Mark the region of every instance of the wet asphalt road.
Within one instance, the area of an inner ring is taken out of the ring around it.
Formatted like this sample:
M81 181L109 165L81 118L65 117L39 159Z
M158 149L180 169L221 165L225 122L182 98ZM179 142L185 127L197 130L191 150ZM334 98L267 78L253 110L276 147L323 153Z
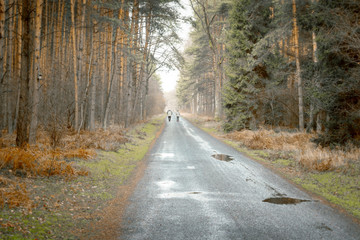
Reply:
M319 202L262 166L198 129L182 118L180 122L172 121L166 123L165 129L153 148L148 154L148 167L143 178L139 183L130 200L130 204L125 212L123 220L122 234L118 239L152 239L156 240L167 239L217 239L221 240L230 239L360 239L360 226L330 207ZM233 160L229 162L214 159L213 154L224 154L232 156ZM289 200L294 204L277 204L271 203L271 198L283 200ZM263 201L270 198L269 202Z

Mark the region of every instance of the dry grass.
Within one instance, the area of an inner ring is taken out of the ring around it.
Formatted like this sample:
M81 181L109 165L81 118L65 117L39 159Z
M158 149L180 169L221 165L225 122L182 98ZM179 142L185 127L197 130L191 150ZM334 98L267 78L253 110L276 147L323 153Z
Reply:
M129 142L122 129L121 128L113 128L106 130L100 129L95 132L81 131L80 134L70 134L66 135L63 139L64 144L68 147L76 148L95 149L99 149L107 151L115 151L119 149L123 143Z
M320 171L334 170L340 167L345 166L351 161L360 161L360 148L353 148L348 151L337 150L333 150L318 148L311 148L313 149L308 149L300 153L298 157L298 160L301 165L309 169Z
M29 147L25 149L14 147L9 147L0 149L0 169L10 169L14 172L20 173L27 176L46 176L59 175L64 176L87 175L86 171L80 170L76 170L71 163L65 161L66 158L73 157L87 159L95 155L95 151L81 149L66 151L58 150L42 149L38 147Z
M15 135L5 134L0 139L0 171L10 174L7 179L0 174L0 208L6 205L11 208L21 206L27 208L31 208L31 203L26 190L25 180L21 183L21 178L41 176L43 177L60 176L67 178L88 175L87 171L76 167L74 159L90 159L96 155L95 149L110 150L118 150L120 146L128 141L121 129L113 128L107 131L101 130L94 132L83 131L78 134L70 131L61 131L57 129L49 131L39 130L37 138L37 145L24 148L19 148L15 147ZM10 180L16 178L16 181Z
M262 149L286 151L292 151L296 153L298 163L308 169L312 170L323 171L332 170L345 165L350 161L360 161L360 149L356 148L352 148L348 151L337 150L333 150L325 148L317 148L310 140L315 136L312 134L296 132L294 133L283 132L277 133L271 130L260 129L262 130L255 131L245 130L228 134L227 137L233 140L242 142L247 147L251 149Z
M277 133L272 130L261 129L257 131L244 130L239 132L234 132L227 135L230 139L242 142L245 146L251 149L263 149L280 150L291 151L300 149L304 149L308 148L312 146L310 139L314 136L306 133L291 133L283 132Z

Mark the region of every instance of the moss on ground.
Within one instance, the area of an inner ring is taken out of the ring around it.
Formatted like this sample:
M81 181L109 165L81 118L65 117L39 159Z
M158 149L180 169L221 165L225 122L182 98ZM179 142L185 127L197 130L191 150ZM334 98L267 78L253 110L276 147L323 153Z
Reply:
M276 164L284 166L289 166L293 165L294 161L286 159L277 159L273 162Z
M1 239L70 239L77 239L70 231L62 231L65 229L70 230L74 227L72 224L72 216L66 212L62 212L58 211L52 212L40 210L36 210L30 214L25 215L14 210L5 209L1 212L0 216L1 220L6 218L6 222L0 228L1 236L0 234Z
M356 217L360 219L360 181L359 176L345 174L342 172L321 172L316 173L309 173L305 174L300 177L294 179L294 181L302 186L306 189L313 192L318 194L324 197L331 202L342 207L352 214Z
M34 203L32 212L20 208L10 209L6 207L1 210L0 215L0 239L79 239L86 234L91 223L98 222L102 217L103 210L109 201L115 197L119 186L125 184L134 171L139 162L143 159L149 149L151 143L155 138L157 133L161 127L164 117L153 119L146 123L134 127L128 134L131 141L115 152L98 151L98 155L95 159L87 160L77 160L73 163L90 171L88 176L83 176L73 179L66 179L58 177L29 179L27 185L30 186L31 197Z

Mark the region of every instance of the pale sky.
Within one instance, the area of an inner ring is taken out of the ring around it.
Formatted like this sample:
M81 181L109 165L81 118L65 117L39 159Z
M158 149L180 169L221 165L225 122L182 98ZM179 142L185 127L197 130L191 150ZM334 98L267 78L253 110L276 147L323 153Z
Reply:
M180 74L178 70L176 69L177 70L163 71L159 71L158 73L160 76L162 84L163 91L165 92L169 92L175 89L176 88L176 84ZM191 25L187 23L182 23L181 25L182 29L178 31L178 35L182 38L183 42L180 50L182 51L183 50L191 28ZM192 10L190 5L189 4L188 0L181 0L181 1L186 9L181 10L183 16L191 16L192 14Z

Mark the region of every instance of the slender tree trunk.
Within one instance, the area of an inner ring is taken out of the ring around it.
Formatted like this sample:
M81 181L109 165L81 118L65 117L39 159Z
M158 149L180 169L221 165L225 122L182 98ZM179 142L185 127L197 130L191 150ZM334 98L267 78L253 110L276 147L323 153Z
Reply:
M23 54L22 49L23 26L22 9L22 5L18 4L16 8L13 12L18 14L16 25L14 25L14 30L16 33L16 37L14 37L13 60L13 65L12 70L13 81L17 86L17 95L15 101L15 111L13 111L13 120L11 128L11 133L17 126L17 121L19 116L19 112L21 89L21 77L22 59L21 59Z
M108 46L111 39L109 41L109 32L111 32L108 26L104 27L107 29L106 33L101 33L102 37L103 35L103 42L104 40L105 44L103 44L103 56L102 61L103 69L105 69L106 70L101 72L103 73L101 80L101 112L100 110L101 115L101 119L102 125L104 121L103 117L105 112L105 95L107 90L106 86L106 82L107 76L109 73L107 66L108 66L108 60L107 62L108 54Z
M131 87L132 93L131 108L129 109L130 113L129 112L130 118L130 123L134 123L136 120L135 121L136 115L136 107L138 103L139 93L140 88L139 85L138 67L138 63L136 59L132 61L132 82ZM132 22L131 32L132 38L132 47L131 45L132 56L136 56L138 52L139 30L139 18L140 14L139 9L139 1L137 0L133 0Z
M90 36L89 50L90 52L88 68L87 73L87 84L85 89L85 93L82 101L81 104L82 113L81 122L79 126L78 131L79 132L83 125L85 125L86 116L87 110L88 101L89 97L89 93L91 90L93 82L92 79L93 79L92 74L93 51L93 37L92 32Z
M296 0L292 0L293 14L293 26L295 46L295 51L296 71L296 80L298 84L298 89L299 109L299 129L302 133L304 130L304 112L303 95L303 91L301 73L300 59L299 46L299 32L297 24L297 15L296 4Z
M85 36L86 30L85 32L86 26L85 26L86 8L86 0L82 0L81 14L81 26L79 40L79 54L78 52L79 57L79 61L78 72L79 80L81 80L83 75L82 66L84 65L83 60L84 50L85 46Z
M3 71L2 81L3 83L3 89L2 100L1 98L2 102L3 113L2 116L3 124L1 127L5 129L7 125L7 114L8 96L7 98L8 93L7 80L6 74L7 70L8 49L9 48L8 45L9 38L7 37L8 38L4 39L4 48L6 49L3 49L3 60L4 60L2 65Z
M58 10L59 11L57 23L56 28L55 46L55 57L57 60L60 55L61 51L60 46L61 46L61 42L62 34L61 34L63 26L63 20L65 5L62 1L59 1Z
M110 25L106 27L108 29L106 33L105 34L105 40L106 42L105 47L104 68L105 69L104 74L103 80L102 105L102 125L103 127L107 125L107 119L105 119L105 116L107 116L106 110L107 104L107 98L108 98L111 85L111 73L113 57L112 55L113 49L113 34L114 28ZM112 18L113 14L114 13L110 12L109 12L107 16Z
M0 0L0 88L3 83L4 77L4 69L3 65L5 60L4 57L4 51L5 33L5 5L4 0ZM0 89L2 89L1 87Z
M104 115L103 128L106 129L107 127L108 118L109 114L110 106L111 95L113 87L115 75L116 73L116 67L117 45L119 37L119 32L116 25L114 25L112 33L113 38L112 39L112 44L111 63L110 61L111 66L110 69L111 69L109 82L107 94L105 104L105 110Z
M123 66L122 65L123 71L124 85L123 90L123 119L125 127L126 129L129 125L129 110L131 95L131 90L130 77L128 77L129 69L129 61L128 57L129 53L129 47L131 40L129 39L131 39L128 34L129 30L129 10L125 8L124 17L124 25L125 32L123 42L123 62L122 60Z
M5 57L4 53L5 33L5 4L4 0L0 0L0 103L1 101L0 108L0 113L1 117L0 118L0 136L1 138L2 134L3 125L5 121L4 116L6 116L5 111L4 104L2 104L6 101L4 97L5 90L3 89L4 83L4 76L5 78L4 67Z
M78 78L80 83L82 82L85 77L84 68L85 62L83 58L84 58L85 38L86 29L85 25L86 9L86 0L82 0L82 6L78 8L81 15L81 20L80 27L81 27L79 35L79 42L78 63ZM86 106L82 103L81 104L80 110L81 114L78 116L82 118L78 120L80 123L77 130L80 131L80 129L84 123L85 119L84 120L85 114L85 109L82 107ZM88 97L86 96L85 95L84 99Z
M30 117L29 114L29 96L30 78L31 56L30 58L31 34L31 29L30 25L31 21L31 0L22 0L22 7L21 16L23 24L22 39L21 73L20 92L19 112L17 124L17 128L16 145L22 147L29 143L29 133L28 131Z
M91 76L90 96L90 105L89 124L89 130L94 132L95 128L95 122L96 102L96 78L95 76ZM99 40L101 40L101 37L98 26L98 23L96 19L94 19L94 25L93 23L94 28L94 32L93 32L91 37L92 41L91 50L93 53L94 38L95 38L97 33L99 36ZM95 65L99 67L100 59L100 52L101 54L100 41L97 46L96 44L94 48L98 49L98 53L99 53L97 58L95 61ZM97 11L97 8L94 9Z
M43 0L36 0L36 5L35 28L34 51L34 64L35 70L33 78L32 101L32 105L31 122L30 127L29 140L30 144L34 144L36 141L36 137L38 121L38 115L39 95L38 82L42 77L40 66L40 48L41 28L42 8Z
M317 126L317 119L314 119L319 115L319 111L316 108L315 104L312 97L310 104L309 121L307 128L308 133L309 132L315 130L316 128L315 123ZM313 30L312 32L312 38L313 56L313 61L314 65L317 65L318 62L317 49L316 34ZM315 73L315 74L313 77L313 83L317 88L318 86L317 79L317 73ZM315 0L311 0L312 4L314 1Z
M13 52L14 52L14 44L15 42L13 38L13 34L15 21L14 15L15 11L13 6L9 11L9 16L11 16L8 26L9 30L8 33L8 37L6 41L6 59L5 70L6 92L6 107L5 105L6 111L6 120L8 133L12 133L13 131L12 125L13 121L12 114L12 106L14 101L12 100L10 92L11 90L16 91L14 90L12 85L11 80L13 65L13 58L11 57ZM10 3L9 4L13 5L13 1L12 0L8 2Z
M44 83L43 88L42 86L44 96L45 96L44 102L47 102L48 99L52 98L48 96L53 96L54 98L55 91L50 91L55 88L57 75L54 70L53 72L47 71L47 67L43 69L44 78L48 79ZM51 32L53 32L53 28L52 30L50 26L50 21L49 17L45 17L43 27L44 36L41 42L43 42L43 45L47 46L51 46ZM51 63L53 67L54 66L55 66L54 60L55 61L54 57L50 56L49 52L51 51L51 47L44 47L41 52L42 56L45 56L41 59L42 61L42 65L45 66L50 66L47 64ZM50 5L51 7L51 5L50 1L44 1L45 7L44 11L45 9L44 15L47 16L52 16Z
M75 0L71 0L71 32L73 53L73 58L74 86L74 94L75 116L74 129L77 129L79 124L79 111L78 92L78 81L77 68L78 70L77 61L77 49L76 45L75 20Z
M325 118L324 115L326 115L324 111L319 109L317 109L316 118L316 132L318 133L322 132L324 127L322 122L324 119ZM318 48L316 39L316 35L315 31L312 31L312 36L313 54L313 61L316 66L318 63ZM320 88L319 83L316 81L315 83L317 88ZM312 0L311 0L312 4L315 1L317 2L319 0ZM313 106L313 103L312 104Z
M152 14L152 8L150 4L148 11L148 14L146 18L145 31L146 31L145 38L145 43L143 51L143 57L141 65L140 80L141 82L145 82L141 95L141 112L142 120L146 119L146 107L145 107L148 90L149 78L147 72L148 48L149 48L151 28Z
M123 117L123 110L124 112L123 106L125 81L124 75L125 69L124 70L125 62L124 64L125 55L124 57L125 45L125 36L126 20L125 7L125 0L121 0L121 7L119 11L119 18L122 22L122 23L119 30L119 45L118 47L120 48L119 53L119 61L120 59L119 67L120 65L119 79L118 90L117 109L121 110L122 111L117 111L117 123L120 124L124 124Z
M58 83L55 85L59 92L58 95L63 99L67 99L66 104L68 105L71 98L65 95L65 87L67 79L71 79L67 77L69 73L68 67L71 61L68 61L68 64L65 64L66 60L66 52L71 49L71 45L67 43L66 38L67 34L65 30L66 26L66 17L65 19L66 12L65 3L60 3L63 1L59 1L59 5L58 8L60 12L58 19L57 33L56 36L57 40L56 41L57 49L55 53L55 58L52 62L56 61L58 63L58 67L56 68L57 72ZM64 105L60 107L61 111L66 112ZM69 108L69 106L66 107ZM68 84L71 85L73 84Z
M89 125L89 129L90 131L94 131L95 129L95 120L96 102L96 80L95 76L91 76L91 81L90 98L90 108Z

